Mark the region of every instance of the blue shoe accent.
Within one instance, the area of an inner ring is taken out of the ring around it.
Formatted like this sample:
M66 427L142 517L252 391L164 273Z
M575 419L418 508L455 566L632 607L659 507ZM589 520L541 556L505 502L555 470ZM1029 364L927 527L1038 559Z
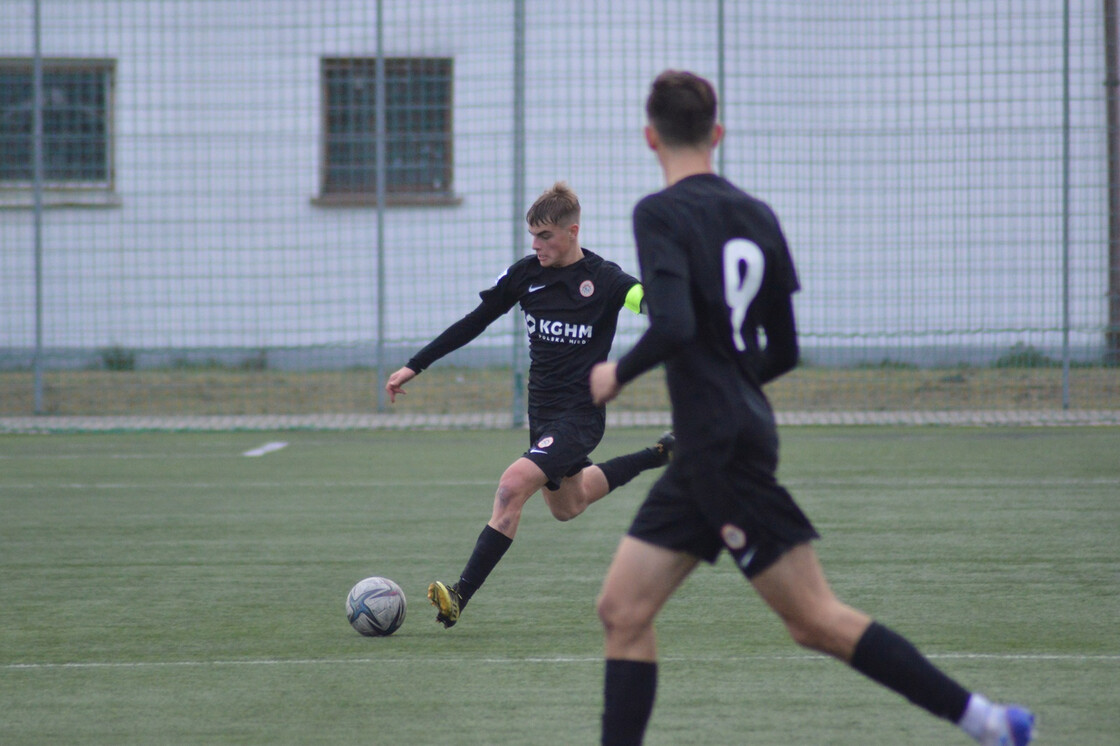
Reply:
M1007 707L1006 714L1008 728L1012 746L1027 746L1033 739L1035 715L1022 707L1012 705Z

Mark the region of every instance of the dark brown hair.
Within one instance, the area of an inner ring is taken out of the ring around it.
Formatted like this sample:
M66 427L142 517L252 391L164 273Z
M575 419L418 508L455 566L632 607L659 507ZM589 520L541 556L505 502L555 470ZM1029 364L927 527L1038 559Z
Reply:
M645 107L648 120L666 145L672 147L703 145L711 135L717 116L717 101L714 89L707 80L687 71L665 70L654 81Z

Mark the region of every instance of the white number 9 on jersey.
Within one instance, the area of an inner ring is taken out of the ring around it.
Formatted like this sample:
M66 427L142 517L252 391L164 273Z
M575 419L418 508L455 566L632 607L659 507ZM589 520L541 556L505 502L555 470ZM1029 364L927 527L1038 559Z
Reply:
M761 286L765 267L765 258L760 248L753 242L743 238L736 238L725 244L723 252L723 269L725 300L729 308L733 343L738 351L745 351L746 345L742 333L742 327L749 306L756 296Z

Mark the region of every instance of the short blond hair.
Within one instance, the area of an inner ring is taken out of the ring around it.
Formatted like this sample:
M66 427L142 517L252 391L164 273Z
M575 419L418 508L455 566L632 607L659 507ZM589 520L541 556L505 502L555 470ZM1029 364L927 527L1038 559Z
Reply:
M580 222L581 209L578 197L574 191L563 181L558 181L551 188L540 195L527 212L525 221L531 226L537 226L551 224L566 226Z

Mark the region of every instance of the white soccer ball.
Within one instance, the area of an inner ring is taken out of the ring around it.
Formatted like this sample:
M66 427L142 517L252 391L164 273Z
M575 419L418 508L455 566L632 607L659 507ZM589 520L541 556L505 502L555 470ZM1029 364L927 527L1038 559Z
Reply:
M347 619L357 632L365 636L387 636L398 630L404 621L406 612L406 600L402 589L393 581L384 577L375 576L362 579L350 590L346 602Z

